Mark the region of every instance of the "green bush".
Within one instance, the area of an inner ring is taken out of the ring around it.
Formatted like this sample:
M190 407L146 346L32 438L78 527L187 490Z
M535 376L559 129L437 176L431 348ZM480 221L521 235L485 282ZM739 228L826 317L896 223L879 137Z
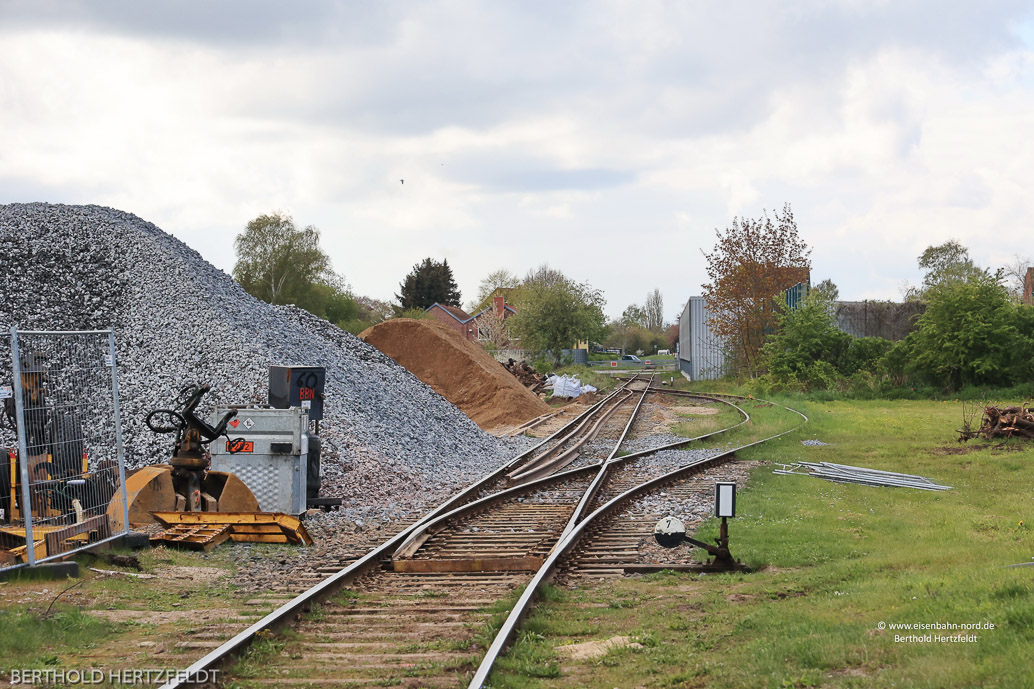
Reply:
M778 331L770 336L762 351L763 362L768 371L762 385L771 390L783 389L800 391L857 389L869 394L875 383L881 359L892 347L890 342L881 338L855 338L835 327L830 302L821 295L812 294L796 309L783 311L778 318Z
M961 279L933 284L923 292L928 307L917 322L917 329L901 342L892 343L882 338L853 338L835 327L829 302L810 295L799 309L785 311L778 317L778 328L762 351L767 372L754 388L766 391L835 391L862 398L923 399L966 390L966 399L986 399L987 389L1034 389L1034 359L1026 354L1034 349L1034 308L1011 301L998 276L984 271Z
M894 343L883 338L875 337L866 337L862 338L851 338L845 357L841 364L840 369L845 375L853 376L859 373L865 374L877 371L880 367L882 360L892 348Z
M1030 381L1032 370L1030 357L1024 355L1034 342L1034 318L1029 307L1013 303L998 276L982 272L969 278L934 285L925 291L927 309L917 322L917 330L906 338L897 356L906 355L904 370L918 381L950 391L957 391L968 385L981 386L1007 386Z
M556 367L552 359L544 356L534 359L531 363L532 368L534 368L536 372L547 374L554 371Z
M510 320L512 331L520 340L523 348L537 352L539 357L552 356L552 366L560 366L562 362L562 351L579 341L599 341L604 331L605 321L602 309L605 303L601 292L584 283L579 284L562 276L553 283L527 283L523 289L518 314Z

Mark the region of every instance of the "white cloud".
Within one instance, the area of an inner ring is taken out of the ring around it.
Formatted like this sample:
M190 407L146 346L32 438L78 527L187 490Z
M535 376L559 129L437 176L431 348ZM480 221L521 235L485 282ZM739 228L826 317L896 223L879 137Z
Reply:
M991 264L1027 246L1023 220L1034 215L1028 186L1034 175L1034 77L1030 11L1021 4L959 6L857 2L734 7L592 2L530 9L522 4L312 3L288 10L276 3L251 3L243 16L237 4L10 2L0 8L0 201L97 202L135 212L183 239L224 270L233 267L232 240L251 217L278 208L319 227L336 266L359 292L389 299L409 267L428 255L448 258L466 295L488 271L504 266L519 274L545 261L606 290L612 315L659 286L673 311L706 280L701 253L714 246L713 228L792 203L804 238L815 248L815 278L832 277L846 298L896 297L900 280L919 281L914 258L924 247L954 237L969 243L977 263Z

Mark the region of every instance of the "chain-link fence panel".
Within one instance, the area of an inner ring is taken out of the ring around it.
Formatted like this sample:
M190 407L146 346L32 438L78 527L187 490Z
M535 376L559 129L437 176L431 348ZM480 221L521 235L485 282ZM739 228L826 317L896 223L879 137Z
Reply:
M113 333L109 331L67 332L11 331L7 343L4 391L11 389L5 404L6 429L0 439L8 440L13 426L17 440L13 453L7 452L5 493L6 509L0 531L0 566L18 566L58 557L126 533L125 514L108 515L112 498L121 493L114 509L125 510L124 482L125 472L120 422Z
M15 459L17 451L17 437L14 407L10 333L0 333L0 525L10 524L13 504L12 495L18 482ZM9 558L4 558L3 553L8 549L5 543L5 536L0 533L0 567L4 566Z

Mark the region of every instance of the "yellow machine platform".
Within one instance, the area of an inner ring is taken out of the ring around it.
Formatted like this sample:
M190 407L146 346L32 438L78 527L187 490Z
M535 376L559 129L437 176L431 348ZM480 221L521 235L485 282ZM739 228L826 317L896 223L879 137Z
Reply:
M304 526L298 518L282 513L244 512L151 512L153 518L165 528L163 532L151 537L152 546L160 544L194 549L207 550L225 541L271 543L288 543L307 546L314 543Z

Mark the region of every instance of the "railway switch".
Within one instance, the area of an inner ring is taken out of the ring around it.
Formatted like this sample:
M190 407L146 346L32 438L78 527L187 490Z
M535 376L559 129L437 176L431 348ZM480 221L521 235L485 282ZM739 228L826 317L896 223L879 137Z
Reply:
M666 548L674 548L683 543L686 535L686 529L684 523L676 517L672 516L668 516L660 520L655 528L654 535L658 544Z
M715 488L715 516L721 518L720 533L714 545L688 537L684 522L675 516L668 516L661 519L655 527L654 536L657 543L664 548L675 548L685 542L705 550L715 559L708 564L710 569L730 569L739 567L729 552L728 517L735 517L735 482L717 482Z

